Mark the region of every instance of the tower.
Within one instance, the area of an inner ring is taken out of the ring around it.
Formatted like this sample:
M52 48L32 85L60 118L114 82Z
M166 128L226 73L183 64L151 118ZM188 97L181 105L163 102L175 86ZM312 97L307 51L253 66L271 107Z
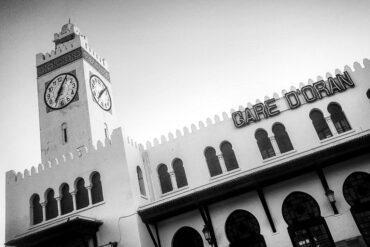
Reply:
M106 61L95 53L89 46L87 38L83 36L75 25L69 22L63 26L60 32L54 34L55 50L45 54L39 53L36 57L39 113L41 152L41 158L43 163L74 149L78 150L86 146L93 144L108 137L111 130L116 127L111 89L110 75Z

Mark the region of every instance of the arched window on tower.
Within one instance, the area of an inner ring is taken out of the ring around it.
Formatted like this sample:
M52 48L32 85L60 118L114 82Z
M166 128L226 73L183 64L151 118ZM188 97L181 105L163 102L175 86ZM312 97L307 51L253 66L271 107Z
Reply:
M93 172L91 176L91 194L92 204L94 204L103 201L103 194L101 180L100 174L97 172Z
M170 174L168 173L168 169L166 165L164 164L160 164L158 168L158 172L160 183L161 189L163 194L169 192L173 190Z
M76 208L79 209L86 207L89 205L88 192L86 188L85 187L85 182L83 178L77 178L75 183L76 189Z
M261 153L263 159L266 159L275 156L275 152L272 145L267 133L264 129L258 129L255 133L255 137L257 141L257 144Z
M221 143L220 148L223 158L224 159L227 171L233 170L239 168L238 163L233 149L231 143L227 142L229 141L225 141Z
M45 195L46 195L46 204L45 208L46 212L46 220L48 220L54 218L58 216L58 207L57 202L54 196L54 190L52 189L48 189Z
M71 194L69 191L69 186L67 183L63 183L60 187L60 192L61 198L60 202L61 206L61 215L63 215L73 211L73 199Z
M214 148L212 147L207 147L204 152L207 164L210 174L211 177L216 176L222 173L222 171L218 157Z
M314 127L320 140L322 140L332 136L332 134L326 121L321 111L317 109L312 109L309 115L309 116L311 119Z
M105 139L109 139L109 131L107 123L104 123L104 129Z
M183 187L188 185L188 184L185 172L183 165L183 163L181 159L176 158L172 163L172 165L174 172L176 180L177 186L179 188Z
M43 220L43 216L42 207L40 203L40 198L38 194L33 194L30 199L30 214L31 224L34 225L42 222Z
M272 131L274 135L275 139L281 153L284 153L294 149L293 148L293 147L288 134L287 133L283 124L279 123L275 123L272 128Z
M141 195L146 196L146 193L144 180L142 171L140 167L138 165L137 168L136 167L138 181L140 192Z
M67 123L63 122L65 123L62 123L61 127L62 133L62 143L65 144L68 142L68 136L67 127Z
M351 130L351 128L348 121L347 120L341 107L338 103L333 103L333 102L328 105L328 108L327 108L333 123L336 129L338 134Z

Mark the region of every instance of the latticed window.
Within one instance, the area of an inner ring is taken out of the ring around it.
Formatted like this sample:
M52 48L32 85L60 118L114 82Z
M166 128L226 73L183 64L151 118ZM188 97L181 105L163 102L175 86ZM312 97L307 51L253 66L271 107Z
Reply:
M218 175L222 173L222 170L220 164L219 159L214 148L212 147L207 147L204 152L207 164L210 174L211 177Z
M33 194L30 199L30 204L31 220L31 224L37 224L42 222L43 218L42 206L41 206L40 202L40 198L38 194Z
M85 187L85 183L84 179L80 178L79 177L76 181L76 205L77 209L80 209L88 206L89 205L88 192L86 188Z
M61 196L60 205L61 203L61 214L63 215L73 211L73 199L71 194L69 191L69 185L65 183L63 184L62 184L60 188Z
M227 171L234 170L232 169L236 169L239 167L238 164L234 151L231 144L227 141L224 141L220 146L223 158L224 159Z
M45 208L46 212L46 220L48 220L54 218L58 216L58 207L57 202L54 196L54 190L50 189L49 189L46 194L46 204Z
M293 148L290 138L286 131L284 125L280 123L277 123L273 125L272 130L273 133L278 146L281 153L284 153L294 149Z
M92 176L91 177L91 186L92 184L91 191L92 202L93 204L103 201L103 194L101 180L100 175L98 172L94 172Z
M183 187L188 185L188 184L185 171L184 169L182 160L177 158L173 161L172 165L174 172L176 180L177 186L179 188Z
M267 133L264 129L258 129L255 133L255 137L257 141L257 144L261 153L263 159L266 159L275 156L275 152L272 145Z
M138 165L136 169L137 171L137 175L138 181L140 192L140 194L145 196L146 194L145 186L144 181L143 174L141 169Z
M328 111L330 114L330 116L334 125L336 129L339 134L345 132L349 130L351 130L351 128L344 114L340 105L336 103L330 103L328 106Z
M158 168L158 172L162 193L166 193L173 190L170 174L168 173L168 169L166 165L164 164L160 164Z
M332 134L326 121L321 111L315 109L311 111L309 117L310 115L311 120L320 140L322 140L332 136Z
M335 247L333 239L325 220L321 215L319 206L313 197L303 192L293 192L285 198L282 207L282 212L284 220L287 222L289 234L294 246L310 247L314 247L318 246L323 247Z

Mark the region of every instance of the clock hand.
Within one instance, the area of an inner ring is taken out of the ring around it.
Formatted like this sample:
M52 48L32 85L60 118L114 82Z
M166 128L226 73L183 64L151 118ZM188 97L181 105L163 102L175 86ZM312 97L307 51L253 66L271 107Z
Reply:
M58 90L57 94L57 98L56 96L55 101L56 104L58 100L63 91L63 86L66 80L67 75L66 75L62 83L61 84L61 85Z
M108 88L105 88L99 93L98 98L99 100L102 95L107 89Z

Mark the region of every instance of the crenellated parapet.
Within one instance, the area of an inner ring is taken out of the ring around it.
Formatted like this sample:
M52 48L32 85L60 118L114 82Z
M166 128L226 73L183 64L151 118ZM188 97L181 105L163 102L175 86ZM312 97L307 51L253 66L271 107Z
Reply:
M201 121L191 124L190 127L186 126L181 129L177 129L174 133L170 131L167 135L163 135L159 138L155 138L151 141L147 141L145 146L147 150L169 143L176 141L181 141L181 139L198 133L204 131L206 131L213 126L223 123L226 121L232 122L235 112L243 112L247 108L252 109L257 104L264 104L264 102L270 101L277 105L281 112L290 109L289 103L285 100L288 94L293 92L297 94L300 100L301 98L302 104L306 104L303 97L300 93L302 89L313 86L317 82L322 82L326 83L329 81L339 81L346 71L350 74L360 72L366 68L370 68L370 59L364 59L362 63L356 61L352 66L346 65L343 70L335 69L333 74L328 72L325 76L317 76L316 80L310 79L305 83L300 83L296 86L291 86L289 90L283 89L280 93L274 92L271 97L266 95L263 100L256 99L255 104L248 102L245 106L241 105L234 109L235 108L230 109L229 113L223 111L221 115L215 115L206 119L206 121Z
M39 175L46 175L50 173L58 172L58 170L72 169L76 169L76 166L82 165L81 160L90 158L89 156L99 155L103 153L107 153L116 149L122 150L123 146L123 137L121 127L113 130L112 134L103 142L99 141L95 145L83 146L65 153L58 157L51 159L45 163L41 164L41 163L36 166L32 166L30 169L26 169L22 172L18 172L11 170L6 172L6 182L7 186L11 186L27 182L28 180L38 176ZM139 145L136 147L139 148Z

